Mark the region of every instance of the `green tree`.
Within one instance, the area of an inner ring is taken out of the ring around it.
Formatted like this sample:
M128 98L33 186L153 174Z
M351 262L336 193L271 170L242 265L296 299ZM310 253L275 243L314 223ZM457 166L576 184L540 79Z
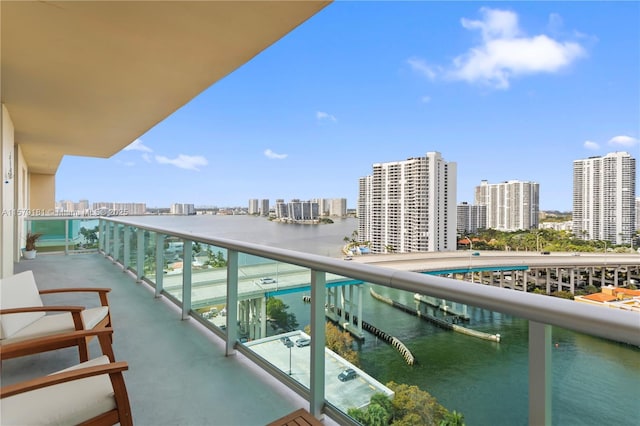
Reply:
M276 324L282 328L287 329L295 329L298 325L295 315L287 312L289 306L285 304L282 300L272 297L267 298L266 310L267 316L277 323Z
M356 366L360 365L359 355L357 351L353 349L353 338L349 332L341 330L340 328L329 322L325 323L325 337L326 347L339 355L352 364ZM307 325L303 330L308 334L310 334L310 326Z

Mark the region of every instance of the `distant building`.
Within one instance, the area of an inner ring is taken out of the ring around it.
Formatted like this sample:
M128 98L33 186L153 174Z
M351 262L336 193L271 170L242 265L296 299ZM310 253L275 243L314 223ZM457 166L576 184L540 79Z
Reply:
M347 198L319 198L311 201L317 202L319 207L319 212L321 216L346 217L347 213Z
M269 199L262 199L260 202L260 212L261 216L269 216L270 212L270 210Z
M635 202L635 218L636 216L635 224L635 228L636 232L640 232L640 197L636 197Z
M282 200L278 200L276 207L276 218L285 220L298 221L315 221L319 219L319 204L315 201L302 201L298 199L292 199L290 202L286 203Z
M126 203L104 202L94 202L92 205L92 209L93 211L103 215L146 215L146 203Z
M534 229L538 228L539 216L539 184L534 182L528 182L513 180L496 184L490 184L485 179L475 189L475 205L486 205L486 228L509 232L513 231Z
M614 287L609 285L602 287L601 292L582 296L574 296L575 302L587 303L606 307L626 310L640 312L640 290L635 290L624 288Z
M428 152L425 157L410 158L402 161L373 164L373 174L359 179L358 215L359 223L358 229L360 241L368 241L371 245L371 252L380 253L389 251L400 252L447 251L456 249L456 163L444 161L439 152Z
M466 202L457 205L457 232L460 234L471 233L475 233L480 229L487 229L486 206L482 205L470 205Z
M259 200L257 199L251 199L249 200L248 209L248 214L251 215L255 215L259 214Z
M635 231L636 219L636 207L634 206L636 194L635 182L636 178L636 160L626 152L613 152L602 157L598 156L573 161L573 233L576 238L587 240L601 240L610 242L614 244L630 244Z
M195 215L196 213L194 204L187 204L175 203L171 205L170 210L170 214L179 215Z

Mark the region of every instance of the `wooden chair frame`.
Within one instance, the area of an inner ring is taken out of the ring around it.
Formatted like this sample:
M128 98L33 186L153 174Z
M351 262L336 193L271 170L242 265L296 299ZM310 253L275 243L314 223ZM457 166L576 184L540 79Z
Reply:
M107 364L81 368L53 374L0 388L0 399L42 388L98 375L108 374L113 388L116 408L86 421L80 424L87 426L110 425L118 423L123 426L133 426L129 399L122 372L128 369L127 362L115 362L111 348L111 327L100 330L84 330L39 338L45 346L50 345L56 347L63 343L56 343L55 341L65 342L83 340L92 335L97 336L101 343L105 355L109 357L111 363Z
M0 361L8 359L74 346L78 347L80 362L88 361L89 355L88 343L95 336L90 334L82 338L56 340L58 339L43 339L42 336L13 342L3 340L0 346ZM28 307L1 309L0 315L5 315L32 312L68 312L72 315L75 331L85 330L81 312L86 308L81 306L45 306L41 307ZM98 294L102 305L109 308L106 316L93 328L97 330L111 327L111 314L107 294L112 289L108 288L86 288L66 288L43 290L38 291L40 295L60 293L94 292ZM107 337L112 340L112 334Z

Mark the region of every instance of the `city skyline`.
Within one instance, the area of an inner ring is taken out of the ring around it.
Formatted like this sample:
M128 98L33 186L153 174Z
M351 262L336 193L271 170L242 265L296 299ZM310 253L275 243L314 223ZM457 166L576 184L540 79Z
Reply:
M57 173L56 199L95 199L95 189L100 187L100 198L121 202L141 202L157 207L178 203L223 206L245 206L248 198L347 198L349 208L356 208L359 177L367 176L374 162L401 161L436 150L458 166L457 203L473 201L473 190L483 180L493 183L516 180L540 183L540 210L572 211L572 164L576 160L623 150L638 158L640 48L637 3L503 2L499 3L445 2L336 2L164 120L110 159L65 156Z

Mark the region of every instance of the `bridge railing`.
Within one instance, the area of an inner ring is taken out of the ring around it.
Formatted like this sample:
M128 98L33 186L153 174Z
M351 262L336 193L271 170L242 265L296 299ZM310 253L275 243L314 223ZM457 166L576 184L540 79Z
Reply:
M209 237L141 224L129 219L117 218L101 218L99 225L99 247L100 251L154 287L156 296L167 296L182 308L182 318L196 318L226 342L226 353L242 352L287 385L308 399L310 412L319 418L324 413L341 422L351 422L338 396L326 379L328 369L333 368L326 360L325 345L325 302L327 298L327 279L336 276L443 299L529 320L529 370L528 389L529 425L551 424L551 371L552 326L633 345L640 346L640 322L636 313L613 310L602 316L602 308L546 296L513 291L434 276L368 265L310 254L227 239ZM300 324L309 324L310 343L308 357L297 361L305 368L292 378L292 356L302 353L279 339L295 335L297 331L279 330L278 338L262 339L266 352L252 344L255 337L264 338L267 334L266 302L252 296L268 289L278 289L287 275L284 271L307 275L309 285L310 312L307 317L297 319Z

